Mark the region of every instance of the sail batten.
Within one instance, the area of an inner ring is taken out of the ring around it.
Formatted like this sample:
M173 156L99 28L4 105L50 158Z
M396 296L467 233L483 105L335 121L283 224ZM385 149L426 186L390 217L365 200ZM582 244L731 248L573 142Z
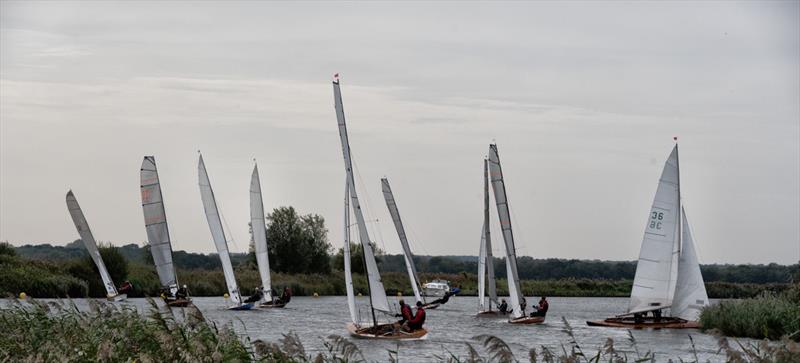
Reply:
M154 156L145 156L140 169L141 194L142 206L146 231L151 253L161 285L173 295L177 292L178 282L173 263L171 241L169 233L160 181Z
M92 259L97 267L106 290L108 297L118 296L118 292L105 265L87 221L77 200L70 189L66 196L66 202L69 212L83 243Z
M219 255L230 299L237 305L241 304L241 296L236 282L222 223L215 198L205 166L202 156L200 154L198 165L198 177L201 196L210 231L216 248Z
M391 187L387 178L381 178L382 190L386 204L391 216L403 249L405 264L411 285L416 301L423 301L420 292L418 274L413 259L413 255L411 251L407 237Z
M351 205L355 215L367 273L368 283L370 290L370 295L371 307L375 310L389 312L390 310L384 287L378 270L362 210L357 194L352 168L352 163L343 107L339 81L333 81L334 98L334 102L343 154L344 164L350 192ZM377 320L373 314L373 323L377 325Z
M513 318L518 318L522 316L521 302L524 298L521 292L517 267L515 244L511 223L510 214L508 206L507 197L497 146L494 144L490 144L488 164L490 178L495 199L498 215L505 244L507 277L508 283L510 305L509 306L512 310L511 314Z

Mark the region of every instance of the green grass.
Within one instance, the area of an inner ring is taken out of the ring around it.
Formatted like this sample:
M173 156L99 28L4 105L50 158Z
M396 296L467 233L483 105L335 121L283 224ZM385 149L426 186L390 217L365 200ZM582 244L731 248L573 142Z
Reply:
M759 339L778 339L785 336L796 341L800 341L800 284L796 284L793 288L781 293L765 293L758 297L732 301L724 301L719 304L707 308L702 311L700 321L705 330L716 330L728 336L747 337Z

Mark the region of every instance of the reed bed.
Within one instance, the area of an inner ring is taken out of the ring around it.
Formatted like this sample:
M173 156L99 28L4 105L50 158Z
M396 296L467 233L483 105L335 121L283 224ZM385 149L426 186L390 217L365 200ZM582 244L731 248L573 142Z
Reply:
M792 340L800 342L800 284L796 284L793 288L781 293L763 293L760 297L740 300L724 301L716 305L704 309L701 315L700 321L705 330L716 330L727 336L747 337L759 339L779 339L785 336Z

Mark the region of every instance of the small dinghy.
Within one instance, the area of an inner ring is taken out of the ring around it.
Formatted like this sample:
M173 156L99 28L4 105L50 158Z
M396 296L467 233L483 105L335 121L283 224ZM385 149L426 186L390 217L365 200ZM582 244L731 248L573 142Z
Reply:
M397 340L423 340L428 338L428 332L425 328L409 332L402 331L397 324L382 324L363 328L359 328L353 323L347 324L347 329L352 337L363 339L374 339Z
M675 329L700 327L698 321L701 309L708 305L708 298L700 268L691 231L681 199L678 148L677 142L665 163L648 218L641 247L627 313L598 321L587 321L588 326L636 328L668 328Z
M517 264L516 251L506 190L501 166L498 151L496 144L490 144L488 162L489 175L493 190L500 224L505 244L506 262L508 280L510 317L508 323L515 324L539 324L544 322L545 318L540 316L534 317L530 317L526 316L521 303L524 299L520 286Z
M66 203L70 214L83 243L93 261L97 267L107 293L106 300L114 302L124 301L127 297L126 293L120 294L117 290L106 267L84 214L73 193L70 189L66 195Z
M229 297L235 305L227 307L228 310L249 310L253 308L254 303L243 303L235 277L229 254L228 246L214 194L202 156L200 154L198 164L198 175L201 197L212 237L220 258Z
M344 238L343 249L344 271L348 306L351 318L351 322L347 324L346 328L351 336L364 339L399 340L407 340L424 339L428 333L426 329L420 329L409 332L405 331L398 325L392 323L386 324L379 324L376 315L376 311L390 313L388 301L377 265L360 203L357 194L352 168L352 162L339 81L337 73L333 81L334 100L346 175L345 186L344 211ZM351 268L350 245L350 216L351 210L355 217L367 277L372 325L362 324L356 308Z
M191 304L191 300L186 289L180 289L172 258L172 249L161 186L154 156L145 156L140 169L140 178L141 196L145 227L152 256L162 288L162 299L169 307L185 307Z
M262 285L261 289L262 293L262 297L261 301L258 305L259 308L282 308L286 306L287 302L283 302L273 295L270 272L264 209L258 169L256 164L254 167L251 178L250 191L250 206L251 228L253 240L255 248L255 254Z
M503 315L497 310L492 310L492 303L499 305L496 288L496 283L494 273L490 228L489 224L490 220L489 172L488 169L488 159L484 158L484 219L481 236L479 253L478 268L478 317L502 317ZM488 281L488 306L485 298L487 283Z

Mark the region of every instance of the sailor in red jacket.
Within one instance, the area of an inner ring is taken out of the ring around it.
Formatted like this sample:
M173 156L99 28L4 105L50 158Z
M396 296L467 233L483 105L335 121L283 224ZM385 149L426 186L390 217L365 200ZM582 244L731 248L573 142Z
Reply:
M402 325L413 318L411 307L405 303L403 299L402 298L399 302L400 308L400 314L396 314L395 316L398 317L403 318L397 322L400 325Z
M532 313L531 314L532 317L536 316L545 317L549 308L549 304L547 300L546 299L543 295L539 302L539 304L536 308L536 311Z
M413 318L408 321L409 330L413 331L417 330L422 329L423 325L425 321L426 315L422 302L418 301L416 304L417 308L416 313Z

